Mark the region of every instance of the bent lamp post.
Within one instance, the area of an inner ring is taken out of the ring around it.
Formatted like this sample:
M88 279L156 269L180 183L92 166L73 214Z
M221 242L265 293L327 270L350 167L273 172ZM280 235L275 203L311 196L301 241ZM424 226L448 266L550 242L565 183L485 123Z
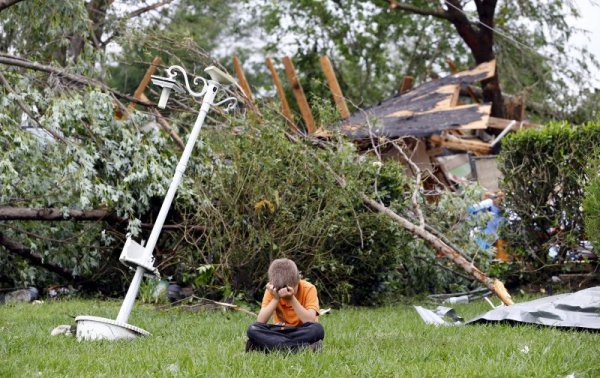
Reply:
M177 190L206 116L212 106L218 106L230 102L225 111L232 109L237 103L235 97L230 97L218 103L212 104L219 89L222 85L236 84L234 79L228 74L213 66L206 67L205 71L210 77L209 81L199 76L194 78L193 82L196 86L200 80L204 84L201 92L195 92L191 89L185 70L179 66L172 66L167 69L167 77L152 76L152 83L163 88L157 107L164 109L171 92L183 93L187 90L188 94L194 97L203 97L201 108L184 150L176 168L175 173L148 240L145 246L136 242L128 236L119 259L123 264L135 270L135 274L122 304L116 320L92 316L76 316L77 330L76 335L78 340L102 340L133 339L139 336L147 336L151 334L140 328L127 323L130 314L142 280L143 276L152 274L159 276L158 270L154 265L154 258L152 253ZM185 89L177 83L176 78L179 71L185 80Z

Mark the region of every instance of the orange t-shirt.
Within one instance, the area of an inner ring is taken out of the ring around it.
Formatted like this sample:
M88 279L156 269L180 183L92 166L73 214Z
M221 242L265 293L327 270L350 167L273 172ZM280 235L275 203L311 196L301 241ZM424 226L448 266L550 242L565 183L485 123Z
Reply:
M304 280L299 280L298 289L294 295L302 306L307 310L314 309L318 315L319 309L319 305L316 287L312 284ZM285 323L286 326L298 326L303 324L294 310L291 304L284 299L280 299L274 313L274 323ZM273 297L272 293L268 290L266 290L262 302L262 307L267 306L272 301Z

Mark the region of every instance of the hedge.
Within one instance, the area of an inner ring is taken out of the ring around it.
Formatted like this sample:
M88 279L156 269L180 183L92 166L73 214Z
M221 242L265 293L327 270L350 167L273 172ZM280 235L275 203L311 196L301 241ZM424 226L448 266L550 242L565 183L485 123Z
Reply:
M588 237L585 232L583 207L584 189L589 180L590 163L600 145L600 122L576 126L565 123L552 123L541 129L529 129L511 135L504 141L499 158L499 168L504 177L501 187L506 193L507 224L502 231L502 237L507 239L510 250L529 268L536 269L549 264L558 264L574 258L573 251ZM549 253L551 248L558 254Z

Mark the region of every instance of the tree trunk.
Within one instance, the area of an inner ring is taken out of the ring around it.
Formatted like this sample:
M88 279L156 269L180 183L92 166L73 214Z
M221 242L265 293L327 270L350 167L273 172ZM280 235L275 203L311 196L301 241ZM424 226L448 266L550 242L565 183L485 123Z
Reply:
M454 26L458 33L468 46L475 60L476 64L480 64L495 59L495 54L493 50L494 44L494 18L497 0L476 0L477 11L479 19L478 25L476 28L463 12L461 3L457 0L447 0L446 11L449 20ZM481 82L484 102L488 102L492 103L491 115L500 118L505 118L505 113L504 104L496 67L496 74L492 77Z

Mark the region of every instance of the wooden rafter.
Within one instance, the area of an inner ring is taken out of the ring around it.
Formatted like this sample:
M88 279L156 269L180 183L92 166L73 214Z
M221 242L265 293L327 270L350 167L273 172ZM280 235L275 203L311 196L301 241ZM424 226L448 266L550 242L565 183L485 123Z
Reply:
M305 95L302 87L298 79L295 68L292 61L290 57L287 56L282 59L287 76L290 83L292 87L293 92L297 102L307 130L307 132L311 134L315 132L316 128L312 112L309 105Z

